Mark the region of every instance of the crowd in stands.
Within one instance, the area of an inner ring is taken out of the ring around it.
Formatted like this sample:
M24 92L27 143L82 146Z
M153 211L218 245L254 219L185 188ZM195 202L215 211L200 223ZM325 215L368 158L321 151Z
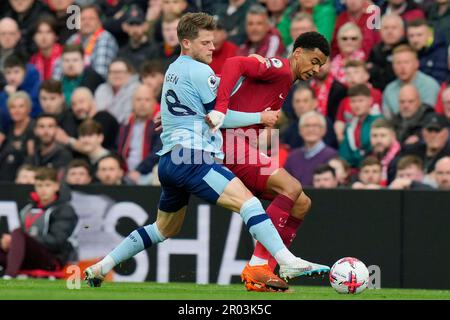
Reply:
M268 58L275 56L286 57L292 52L293 40L304 32L319 31L330 41L331 57L311 81L296 83L286 99L277 128L280 134L279 154L280 164L306 187L370 189L450 189L450 0L143 0L9 0L0 2L0 181L34 184L34 173L39 166L57 169L58 178L72 185L99 183L107 185L158 185L156 152L162 147L158 125L162 86L165 70L181 54L176 31L181 16L188 12L204 11L216 17L215 46L211 68L220 76L225 59L238 55L258 54ZM74 16L71 5L80 7L80 16Z

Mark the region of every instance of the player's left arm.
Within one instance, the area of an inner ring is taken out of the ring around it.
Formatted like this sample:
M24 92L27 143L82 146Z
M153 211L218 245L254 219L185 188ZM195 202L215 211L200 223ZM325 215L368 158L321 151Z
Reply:
M273 127L279 119L280 111L273 111L269 110L261 112L253 113L235 111L228 109L222 128L233 128L244 127L253 125L258 124L263 124L267 127Z

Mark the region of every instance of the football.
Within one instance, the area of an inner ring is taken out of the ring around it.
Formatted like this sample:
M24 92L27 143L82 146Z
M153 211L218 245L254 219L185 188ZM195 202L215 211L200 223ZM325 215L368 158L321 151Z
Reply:
M367 288L369 281L369 272L367 268L364 263L357 259L352 257L346 257L337 261L332 267L329 274L329 278L331 286L339 293L352 294L358 294L362 292Z

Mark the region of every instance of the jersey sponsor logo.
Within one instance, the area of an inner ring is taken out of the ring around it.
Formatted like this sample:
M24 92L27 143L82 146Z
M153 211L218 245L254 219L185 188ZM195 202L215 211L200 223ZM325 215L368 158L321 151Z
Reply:
M270 60L272 64L275 68L281 68L283 65L282 61L276 58L271 58Z

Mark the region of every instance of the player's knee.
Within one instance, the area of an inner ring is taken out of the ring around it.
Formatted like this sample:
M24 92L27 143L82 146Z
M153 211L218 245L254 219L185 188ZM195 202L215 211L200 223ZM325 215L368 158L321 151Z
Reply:
M159 231L164 238L170 238L175 236L180 232L181 228L181 224L175 223L169 223L166 221L157 220L157 226Z
M175 236L180 232L182 226L176 227L170 226L172 227L163 228L159 230L161 234L164 238L171 238Z
M299 181L295 179L291 179L293 180L288 183L286 183L283 187L283 194L291 199L297 199L301 196L302 192L303 192L302 187Z

